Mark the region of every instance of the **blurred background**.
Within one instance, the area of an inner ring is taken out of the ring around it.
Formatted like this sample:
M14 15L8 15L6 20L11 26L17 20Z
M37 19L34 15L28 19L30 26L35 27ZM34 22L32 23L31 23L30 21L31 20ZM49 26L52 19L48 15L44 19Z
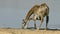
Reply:
M0 0L0 28L9 28L7 27L14 28L21 28L22 23L21 25L22 21L22 19L24 19L29 10L36 4L40 4L45 3L49 6L50 10L49 11L49 19L48 28L55 28L60 29L60 22L59 24L60 20L60 0ZM34 27L34 21L31 20L29 24L27 25L30 27ZM44 22L41 28L45 28L46 22L44 17ZM36 21L37 28L38 26L39 28L40 21Z

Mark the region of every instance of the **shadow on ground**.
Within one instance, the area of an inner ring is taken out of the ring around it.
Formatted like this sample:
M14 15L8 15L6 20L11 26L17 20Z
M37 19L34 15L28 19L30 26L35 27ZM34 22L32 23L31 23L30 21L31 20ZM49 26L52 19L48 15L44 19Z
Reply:
M49 28L46 30L58 31L60 31L60 29L53 29ZM32 30L36 30L35 29L34 27L30 27L26 29ZM40 28L42 29L38 29L41 30L45 30L45 28Z

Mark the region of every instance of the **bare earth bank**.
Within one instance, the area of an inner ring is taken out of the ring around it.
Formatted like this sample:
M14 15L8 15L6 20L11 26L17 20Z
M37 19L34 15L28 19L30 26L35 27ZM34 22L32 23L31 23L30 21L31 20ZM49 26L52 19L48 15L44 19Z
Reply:
M34 29L36 30L24 29L10 29L4 28L0 28L0 34L60 34L60 31L58 30L38 30Z

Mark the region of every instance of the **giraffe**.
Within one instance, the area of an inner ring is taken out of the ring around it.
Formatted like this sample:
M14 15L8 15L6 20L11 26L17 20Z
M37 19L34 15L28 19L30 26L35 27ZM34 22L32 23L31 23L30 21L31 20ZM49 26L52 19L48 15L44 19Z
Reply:
M29 11L27 14L25 19L23 19L22 26L23 29L25 25L26 27L26 23L30 21L30 17L33 13L34 15L34 12L41 6L39 5L34 5ZM32 18L31 17L31 19L32 19ZM35 23L34 22L34 24L35 24Z
M23 19L22 27L23 29L30 20L34 20L34 26L36 29L36 21L38 18L41 22L40 26L39 27L40 30L42 24L44 20L45 15L46 17L46 28L44 29L47 29L47 27L49 19L49 8L47 4L45 3L40 4L42 5L35 5L31 8L27 14L25 19ZM33 13L33 17L31 19L30 17Z

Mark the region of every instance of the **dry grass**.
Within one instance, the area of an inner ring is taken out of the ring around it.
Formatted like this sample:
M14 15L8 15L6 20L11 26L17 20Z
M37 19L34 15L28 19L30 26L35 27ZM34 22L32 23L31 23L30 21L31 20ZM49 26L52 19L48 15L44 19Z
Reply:
M60 31L58 30L46 30L48 31L44 30L36 30L24 29L8 29L0 28L0 34L60 34Z

